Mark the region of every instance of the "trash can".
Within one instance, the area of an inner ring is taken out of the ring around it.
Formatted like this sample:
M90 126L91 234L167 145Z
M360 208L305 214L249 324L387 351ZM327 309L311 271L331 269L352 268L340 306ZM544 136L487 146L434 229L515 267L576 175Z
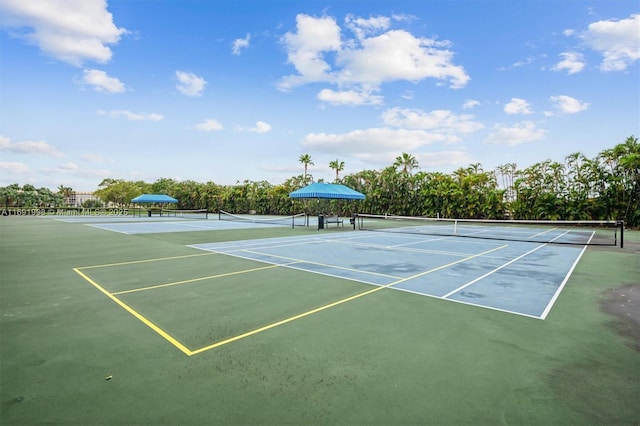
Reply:
M319 215L318 218L318 229L324 229L324 215Z
M150 209L148 212L148 217L151 217L152 216L152 212Z

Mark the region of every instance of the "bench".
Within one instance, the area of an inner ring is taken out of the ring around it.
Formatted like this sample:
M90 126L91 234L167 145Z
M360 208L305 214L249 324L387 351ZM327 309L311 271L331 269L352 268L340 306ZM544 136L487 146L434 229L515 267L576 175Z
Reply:
M329 223L335 223L337 227L338 226L343 226L343 219L342 219L338 217L327 217L325 218L325 222L328 226Z

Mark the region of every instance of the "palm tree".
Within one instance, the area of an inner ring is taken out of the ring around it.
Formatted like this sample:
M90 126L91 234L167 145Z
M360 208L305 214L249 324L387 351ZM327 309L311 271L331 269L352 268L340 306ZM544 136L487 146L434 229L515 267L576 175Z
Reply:
M624 214L625 221L633 225L637 226L640 220L640 144L637 137L629 136L625 142L617 145L612 149L618 160L619 171L624 187L625 195L628 199L626 210Z
M476 163L469 165L469 167L467 169L468 173L471 174L478 174L483 172L483 169L481 163Z
M396 169L402 168L402 174L410 174L413 169L419 168L419 164L417 160L413 155L403 152L401 156L396 157L395 161L393 165Z
M339 161L337 158L336 160L329 163L329 167L332 169L336 171L336 176L335 181L338 182L339 180L339 172L344 170L345 165L343 161Z
M70 199L73 194L73 189L69 187L65 187L64 185L60 185L58 188L58 194L61 194L64 198L64 204L70 204Z
M4 199L4 207L6 208L12 206L14 206L18 197L18 194L20 190L20 186L16 183L0 189L0 193Z
M300 155L299 160L300 163L304 164L304 173L303 177L306 181L307 172L309 164L310 165L314 165L314 164L309 154L302 154L304 155Z
M559 196L562 195L564 190L563 185L565 181L564 176L565 168L564 164L557 162L550 162L549 166L551 173L551 177L553 182L552 185L552 189L555 194Z

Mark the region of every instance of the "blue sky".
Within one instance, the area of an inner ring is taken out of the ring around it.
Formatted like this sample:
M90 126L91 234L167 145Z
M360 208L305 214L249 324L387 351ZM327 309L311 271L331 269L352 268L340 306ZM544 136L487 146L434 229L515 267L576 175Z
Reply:
M94 190L105 177L153 182L160 177L230 185L247 180L280 183L304 171L298 157L309 153L314 164L308 169L315 179L333 180L329 162L337 159L345 163L344 174L390 166L403 151L414 155L423 171L449 172L479 162L486 171L510 162L522 168L547 159L563 162L567 155L579 151L590 158L640 132L640 4L636 1L491 1L259 0L251 1L129 0L0 0L0 186L17 183L53 188L63 185L78 190Z

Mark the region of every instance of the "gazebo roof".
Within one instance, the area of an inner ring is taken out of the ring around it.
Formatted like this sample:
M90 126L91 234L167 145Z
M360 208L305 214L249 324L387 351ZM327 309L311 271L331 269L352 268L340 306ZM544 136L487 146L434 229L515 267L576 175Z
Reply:
M174 198L164 194L143 194L131 200L131 202L136 203L176 203L179 201Z
M289 195L290 198L312 198L335 199L339 199L360 200L365 199L365 195L346 186L341 184L334 184L317 182L292 192Z

